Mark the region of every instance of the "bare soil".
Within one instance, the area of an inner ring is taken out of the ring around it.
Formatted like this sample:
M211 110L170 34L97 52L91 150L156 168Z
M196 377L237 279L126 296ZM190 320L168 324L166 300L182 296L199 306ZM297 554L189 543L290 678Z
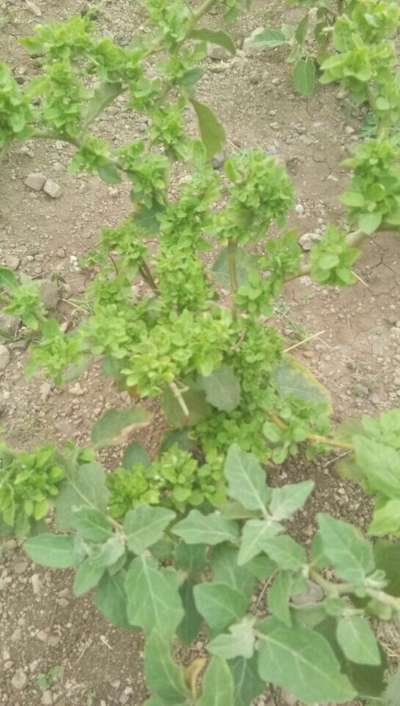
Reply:
M146 696L142 672L142 641L140 635L110 627L87 600L73 599L70 573L49 572L32 565L13 539L0 546L0 704L19 706L113 706L118 704L141 705ZM199 93L216 111L228 130L228 150L257 146L277 156L287 166L296 187L297 207L290 223L302 233L313 232L343 217L338 199L346 180L340 161L360 136L361 115L353 113L337 88L320 88L316 96L306 101L294 95L284 51L279 49L251 55L242 53L232 59L209 58ZM298 347L296 353L330 390L335 408L335 420L379 412L397 405L400 399L400 292L399 241L390 232L367 244L356 270L361 280L348 290L324 289L305 278L290 286L276 313L289 346L314 335L308 343ZM109 187L85 175L71 177L66 170L71 153L60 143L33 142L14 146L2 165L0 176L0 262L17 264L19 271L62 284L63 299L74 300L84 291L86 275L76 265L78 258L92 247L101 227L117 224L129 209L126 187ZM41 377L28 381L23 373L27 355L21 340L10 344L11 362L0 376L0 420L8 441L18 447L30 447L49 439L59 443L71 439L87 444L92 423L104 409L121 403L121 398L94 368L79 381L57 390ZM338 478L330 458L314 464L301 460L287 465L271 482L276 484L311 477L317 481L317 492L298 519L297 531L310 538L315 511L326 510L365 526L369 515L369 505L359 488ZM0 0L0 59L9 62L22 82L39 70L17 43L18 37L28 35L38 22L64 19L88 6L83 0ZM296 14L280 0L271 3L255 0L251 11L231 29L239 46L256 27L290 22ZM135 2L116 0L105 4L107 16L99 21L103 30L111 32L117 41L127 44L133 31L141 31L141 16ZM143 122L133 120L120 101L104 115L99 128L103 134L113 136L115 120L121 126L118 140L132 139L146 128ZM62 195L58 200L28 189L23 182L31 172L41 172L61 185ZM159 437L158 419L143 440L151 451ZM80 312L56 297L55 302L67 321ZM391 634L392 653L397 651L400 640ZM211 21L220 27L218 14Z

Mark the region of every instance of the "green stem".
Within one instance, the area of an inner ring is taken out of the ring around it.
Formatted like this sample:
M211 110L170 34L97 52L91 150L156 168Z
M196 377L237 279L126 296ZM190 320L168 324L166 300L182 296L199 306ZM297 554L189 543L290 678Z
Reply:
M172 393L176 399L182 411L185 418L189 418L190 414L189 410L184 399L181 391L174 381L173 383L170 383L169 387Z
M153 276L150 268L146 261L143 258L139 269L141 274L143 278L146 282L157 295L159 292L158 288Z
M235 296L238 289L237 263L236 259L237 251L237 243L233 240L229 240L228 245L228 265L229 271L230 287L232 299L232 310L234 314L236 313Z

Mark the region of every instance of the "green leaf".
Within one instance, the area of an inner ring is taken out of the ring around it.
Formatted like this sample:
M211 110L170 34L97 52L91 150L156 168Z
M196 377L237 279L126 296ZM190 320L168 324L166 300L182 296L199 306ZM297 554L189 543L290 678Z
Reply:
M223 583L207 582L195 586L194 591L195 602L197 609L206 621L214 633L222 632L227 626L243 617L247 609L248 602L245 596L239 591Z
M345 655L351 661L359 664L378 665L382 662L376 639L367 619L359 615L352 615L339 618L337 626L337 640Z
M400 545L398 542L394 543L387 540L377 540L374 545L374 553L376 565L376 568L384 571L388 582L388 584L385 590L390 594L394 596L400 596Z
M115 409L109 410L97 421L93 427L91 437L92 443L98 448L103 448L112 445L118 445L122 443L133 430L146 426L150 421L151 417L149 412L143 408L138 407L131 409L123 409L119 410Z
M118 95L122 92L123 88L121 84L116 82L113 83L105 82L96 87L92 97L89 102L83 118L84 125L88 126L99 115L104 111L107 106L111 104Z
M84 539L95 542L105 542L108 538L112 536L113 528L107 517L97 510L85 507L78 510L72 515L72 526L81 534Z
M276 48L288 43L288 39L287 34L282 31L282 30L270 28L266 28L261 32L257 32L252 38L251 42L252 46L262 47L269 48Z
M260 678L258 674L257 663L257 658L256 654L252 659L248 660L240 657L233 660L229 663L234 682L234 706L251 706L255 698L265 691L265 683Z
M297 26L295 33L295 38L298 44L303 45L307 34L309 23L309 14L307 13L302 19Z
M238 379L235 375L232 368L228 366L222 366L214 371L208 376L201 377L201 386L205 392L207 401L220 411L232 412L240 403L240 384Z
M197 510L192 510L186 518L178 523L174 526L172 532L180 537L188 544L205 544L216 545L222 542L229 541L235 543L239 534L237 524L232 521L224 519L218 511L208 515L203 514Z
M12 290L16 288L18 284L18 279L14 272L10 269L4 266L0 266L0 289Z
M215 547L212 552L211 561L211 567L214 581L224 583L240 591L250 599L253 594L255 586L255 578L254 574L250 572L250 565L244 566L239 566L237 562L238 556L237 548L227 543L223 543Z
M224 128L219 122L209 107L191 98L191 103L196 113L198 121L201 138L205 146L208 158L210 159L217 153L222 151L226 137Z
M308 369L303 366L296 360L286 355L285 358L276 366L272 372L272 379L280 396L285 397L294 397L302 401L322 403L326 406L326 411L331 411L331 402L326 388L312 375Z
M183 669L174 662L171 656L170 645L168 641L154 630L146 641L144 656L144 667L146 683L150 690L160 697L167 703L175 705L185 701L189 695L184 680L184 674Z
M293 583L292 573L288 572L280 572L275 579L268 591L268 598L267 600L269 612L288 627L292 626L292 622L289 604Z
M244 452L237 444L232 444L229 449L224 469L224 474L228 482L229 496L234 499L239 501L246 508L252 510L260 510L265 513L265 507L269 498L270 492L266 484L266 475L256 457L252 454Z
M302 508L313 489L315 485L313 481L309 480L294 484L289 484L279 488L272 489L272 495L269 510L274 520L279 521L289 519L293 513Z
M186 644L191 644L197 637L202 624L203 624L203 619L196 607L194 596L194 588L195 584L190 579L186 579L180 588L180 594L184 610L184 616L177 629L177 636Z
M317 517L320 529L320 535L322 539L324 554L330 560L339 576L346 581L356 584L362 584L368 574L374 570L375 566L373 551L371 544L364 538L358 529L347 523L320 512Z
M151 458L147 452L140 443L135 441L127 447L124 453L122 461L122 466L127 469L130 470L134 465L139 464L145 467L149 466L151 462Z
M313 95L315 91L316 77L316 65L314 59L310 58L301 59L295 64L293 76L294 86L297 92L304 97L309 97Z
M128 605L127 609L129 624L142 628L148 635L155 629L161 635L171 638L183 617L183 610L182 603L179 593L179 577L173 569L159 569L156 562L151 557L141 556L134 559L129 566L125 582L125 590L128 597Z
M367 479L369 489L389 497L395 496L400 498L400 451L363 436L353 436L353 442L357 464L362 471L363 476Z
M223 47L233 55L236 53L236 48L234 43L230 35L223 31L216 31L203 28L198 29L191 30L189 37L195 39L209 43L218 45Z
M397 667L396 671L390 675L388 681L388 685L383 698L384 706L400 706L400 667Z
M113 625L124 627L129 627L127 616L127 598L124 587L124 575L120 572L111 576L107 571L102 578L97 588L94 600L94 604Z
M73 528L73 521L76 511L83 508L95 509L104 513L106 510L109 496L109 492L106 485L106 476L103 468L100 464L94 463L79 466L71 472L67 480L62 486L59 494L55 501L56 511L56 529L65 530Z
M98 175L103 181L109 184L117 184L121 182L121 177L119 173L118 168L111 162L109 162L97 168Z
M187 426L194 426L208 417L212 411L212 407L207 403L205 393L201 390L190 388L182 394L183 399L189 411L189 417L185 416L179 403L168 387L164 392L161 399L161 404L167 421L172 428L177 429Z
M240 622L229 627L229 634L222 634L213 639L208 645L208 651L212 654L222 657L228 660L238 657L242 657L249 659L253 656L255 643L255 637L254 626L255 618L250 617L246 617Z
M125 553L125 545L124 538L120 533L115 534L100 546L96 547L96 551L93 552L91 556L91 560L94 566L101 568L105 568L110 567L118 561Z
M180 569L194 576L204 569L207 563L207 549L206 545L188 545L182 542L177 545L175 553L176 566Z
M104 573L105 569L104 567L94 564L90 556L80 565L74 578L73 589L74 595L78 597L83 595L98 585Z
M398 533L400 530L400 498L398 499L388 500L374 510L373 519L368 529L368 533L374 535L384 535L394 533Z
M198 706L234 706L234 686L232 674L225 660L220 657L215 656L211 660L207 668L202 681L202 693L197 702Z
M288 535L282 535L266 538L263 542L263 550L282 570L299 570L307 561L307 556L304 548L298 544Z
M281 531L282 526L269 520L250 520L245 525L243 529L238 559L238 563L240 566L246 563L265 550L264 545L267 540Z
M149 547L159 541L162 537L166 528L176 516L175 512L161 507L140 506L135 509L127 513L124 522L124 531L126 535L128 548L136 554L142 554Z
M359 192L355 192L347 191L340 197L340 201L345 205L350 207L361 208L365 205L365 199L363 195Z
M367 213L361 214L358 218L358 226L361 231L369 235L375 232L382 222L382 214L378 212L379 213Z
M31 560L41 565L49 567L62 569L74 566L73 537L69 536L59 536L48 533L44 533L32 537L24 543L24 548Z
M327 618L314 628L316 632L324 637L328 642L335 653L343 672L346 674L357 692L359 698L373 698L381 696L386 686L385 677L387 666L386 656L380 647L381 663L379 666L367 665L360 665L350 661L346 658L337 641L337 623L335 618Z
M266 681L286 689L298 699L308 704L330 701L341 702L350 700L357 695L349 681L340 671L340 666L332 649L327 641L320 635L314 631L299 627L293 628L287 628L273 618L264 621L259 627L263 634L262 644L259 653L258 667L260 676Z
M251 272L255 270L257 266L257 259L255 255L243 249L237 251L236 257L237 279L239 287L247 284ZM221 249L213 265L212 270L213 276L216 282L229 291L230 288L230 281L229 260L228 247Z

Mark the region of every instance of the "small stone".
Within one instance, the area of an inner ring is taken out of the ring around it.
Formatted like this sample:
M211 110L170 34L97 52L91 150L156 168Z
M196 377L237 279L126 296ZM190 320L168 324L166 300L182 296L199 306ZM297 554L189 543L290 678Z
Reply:
M41 400L44 402L47 400L51 393L52 387L50 383L48 382L43 382L39 388Z
M62 194L62 190L59 184L53 180L51 179L47 179L43 187L43 191L49 196L54 199L58 199L61 195Z
M19 561L14 564L14 572L18 575L22 575L26 571L28 567L28 563L25 561Z
M298 203L295 207L295 211L297 215L304 215L305 210L303 205L300 203Z
M16 628L16 630L12 633L11 637L11 641L14 642L18 642L20 641L22 636L22 632L20 628Z
M25 3L29 10L37 17L41 17L42 13L39 7L31 0L25 0Z
M49 690L45 690L42 695L41 702L43 705L44 706L51 706L53 703L53 698L51 693Z
M305 233L300 237L299 242L300 245L304 251L308 251L312 249L313 244L321 239L321 235L320 235L316 233Z
M0 314L0 336L4 336L7 338L11 338L15 337L19 324L19 319L13 316L1 313Z
M8 365L10 361L10 353L8 349L5 345L0 345L0 371L1 371L5 370Z
M17 270L20 264L20 259L18 256L12 255L6 255L4 259L3 257L3 262L6 267L12 270Z
M70 391L72 395L79 396L83 396L85 393L81 386L79 382L78 382L71 387Z
M64 258L66 256L66 252L64 248L59 248L56 252L57 257L62 258Z
M369 388L361 383L357 383L354 387L354 393L357 397L366 399L369 395Z
M41 585L40 578L38 574L33 574L31 577L32 589L34 594L36 595L40 595L41 589Z
M40 291L40 295L43 303L47 310L54 310L56 309L60 299L60 295L58 286L55 281L49 280L43 280L41 284Z
M355 133L355 129L352 126L348 125L345 128L345 134L348 135L353 135Z
M33 190L38 192L42 190L46 182L46 176L41 173L30 173L25 180L25 185L29 188Z
M297 698L285 689L283 687L281 690L281 696L284 702L285 702L290 706L294 706L297 702Z
M221 46L212 44L207 44L207 53L208 57L214 60L219 61L228 59L230 56L228 50Z
M292 602L296 605L305 605L311 603L315 603L319 602L323 599L324 595L322 588L317 584L311 581L308 581L308 586L306 590L300 594L296 594L292 596Z
M225 157L224 153L221 152L214 155L212 159L212 165L215 170L220 170L223 168L225 161Z
M18 669L15 673L11 680L11 683L14 689L19 690L23 690L26 685L27 681L27 677L22 669Z

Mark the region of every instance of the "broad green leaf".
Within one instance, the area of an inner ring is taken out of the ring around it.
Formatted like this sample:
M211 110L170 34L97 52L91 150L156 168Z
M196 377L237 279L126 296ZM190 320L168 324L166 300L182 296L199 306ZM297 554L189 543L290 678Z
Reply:
M369 489L389 497L394 496L400 498L400 451L363 436L354 436L353 439L356 461L364 476L367 480Z
M247 284L250 273L257 268L257 257L243 249L237 251L236 260L237 275L238 285L241 286ZM213 276L217 283L229 291L230 287L230 278L228 252L228 248L223 248L219 253L213 265L212 270Z
M175 554L176 566L191 575L195 575L204 569L207 563L207 549L206 545L188 545L182 542L176 546Z
M191 644L197 637L200 629L203 623L203 619L196 607L193 590L195 585L190 579L186 579L180 588L180 594L184 610L184 616L177 629L177 636L186 644Z
M208 515L203 514L197 510L192 510L186 518L175 525L172 530L173 533L179 536L188 544L205 544L216 545L222 542L229 541L235 543L239 534L237 524L232 521L224 519L218 511Z
M240 520L245 519L245 520L259 517L259 513L256 511L251 511L247 509L240 503L236 501L226 501L220 509L221 513L225 518L233 520Z
M309 14L307 13L302 19L297 26L295 32L295 38L299 45L303 45L307 34L309 23Z
M240 591L250 599L254 591L255 585L255 576L249 571L249 565L244 566L239 566L237 562L238 558L238 552L236 548L229 544L225 543L217 546L212 550L211 567L214 581L224 583Z
M340 703L351 700L357 695L349 680L340 672L340 666L332 649L327 641L320 635L314 631L299 627L293 628L288 628L272 618L264 621L259 627L263 634L262 644L260 648L258 665L260 676L266 681L286 689L298 699L308 704L330 701Z
M180 448L187 451L191 451L194 449L195 445L194 441L189 437L189 430L176 430L167 433L163 438L162 443L160 447L160 452L162 453L170 448L171 446L176 445Z
M121 444L133 430L145 426L150 422L151 416L149 412L143 408L137 407L129 409L115 409L109 410L97 421L93 427L91 436L92 442L97 448L103 448L108 446Z
M400 544L397 542L391 542L387 540L377 540L374 545L374 555L376 564L376 568L384 571L388 582L388 584L385 590L390 594L396 596L400 596Z
M105 542L108 538L112 536L113 530L112 525L106 516L97 510L85 507L76 511L72 517L72 526L81 534L84 539L95 542Z
M341 203L347 206L351 207L362 208L365 204L365 199L363 195L359 192L354 192L346 191L340 198Z
M0 266L0 289L12 290L16 288L18 284L18 279L14 272L10 269L4 266Z
M368 529L368 533L374 535L382 535L400 533L400 498L398 499L388 500L374 510L372 521Z
M89 557L80 565L74 578L73 589L74 595L78 597L83 595L98 585L105 571L105 567L99 566L93 563L92 559Z
M182 603L179 593L179 578L176 572L170 568L159 569L157 564L151 557L141 556L134 559L129 566L125 582L125 589L128 599L127 611L129 623L143 629L148 636L153 630L166 637L172 637L183 617L183 610Z
M249 659L253 656L255 643L255 635L254 628L255 618L249 617L245 617L241 622L230 626L229 633L219 635L208 644L208 651L212 654L222 657L228 660L238 657L242 657Z
M267 604L269 612L288 627L292 626L292 622L289 604L293 583L292 573L281 571L274 580L268 591L267 598Z
M201 138L206 150L208 158L210 159L217 153L222 151L226 139L225 130L212 111L209 107L191 98L191 103L197 116Z
M257 655L254 655L250 660L239 657L229 662L230 667L234 682L234 706L251 706L255 698L265 690L265 683L259 677L257 665Z
M191 388L181 394L189 411L189 417L185 416L179 403L168 387L164 392L161 398L161 404L168 424L174 429L179 429L186 426L194 426L208 417L212 411L212 407L207 403L204 391Z
M294 86L297 92L304 97L309 97L313 95L315 91L316 77L316 65L314 59L310 58L300 59L296 64L294 68L293 78Z
M88 126L99 115L111 104L118 95L122 92L123 88L121 84L116 82L112 83L108 82L104 82L95 88L93 95L88 104L83 119L84 125Z
M149 466L151 462L151 458L147 452L140 443L135 441L127 447L124 453L122 461L122 466L127 469L131 469L134 465L139 464L145 467Z
M265 507L270 495L270 492L266 484L266 475L256 457L252 454L244 452L237 444L232 444L229 449L224 469L224 475L228 482L229 496L234 499L239 501L246 508L253 510L259 510L265 513Z
M288 43L288 38L287 34L283 31L278 29L271 28L267 28L261 32L258 32L252 37L251 44L258 47L274 48L279 47L283 45Z
M47 567L63 569L74 565L73 537L69 536L59 536L48 533L44 533L32 537L24 543L24 548L29 557L36 563Z
M329 643L337 658L341 666L342 671L347 675L359 698L373 698L380 697L384 692L386 685L386 676L387 662L385 654L380 647L381 663L379 666L367 665L362 665L352 662L346 658L337 641L337 622L335 618L327 618L314 628L317 633L323 636L325 640Z
M400 667L397 667L396 671L389 676L387 689L386 689L383 700L384 706L400 706Z
M238 565L243 565L264 551L264 543L270 538L275 536L282 530L282 526L272 521L266 520L250 520L244 525L238 559Z
M127 544L129 549L136 554L142 554L149 547L153 545L161 539L167 526L172 522L176 515L173 511L160 507L140 506L135 509L128 512L124 520L124 530L127 540Z
M184 674L183 669L174 662L171 656L170 645L166 638L158 634L155 629L146 641L144 656L144 668L146 683L150 690L160 697L166 702L174 705L185 701L189 694L184 681Z
M121 182L121 178L120 174L116 165L110 161L97 168L97 172L100 178L105 182L109 184L117 184Z
M337 640L345 655L349 660L358 664L377 665L381 664L381 657L376 639L367 619L359 615L353 615L340 618L337 625Z
M91 556L91 559L93 566L101 568L106 568L110 567L118 561L125 553L125 544L124 537L117 532L101 545L98 546Z
M302 508L313 489L315 484L310 480L294 484L289 484L282 487L272 489L272 495L269 510L274 520L279 521L290 518L293 513Z
M211 660L207 668L202 681L202 691L201 696L197 702L198 706L234 706L234 685L232 675L228 665L224 659L220 657L214 656Z
M288 535L280 535L265 539L263 543L263 550L282 570L297 570L307 563L307 557L305 549L297 543Z
M379 213L364 213L358 217L358 226L361 231L369 235L372 235L382 223L382 214L378 212Z
M60 493L56 499L55 503L56 509L56 525L58 529L63 530L71 529L73 526L73 521L76 511L82 508L90 509L94 509L102 512L106 511L109 496L109 492L106 485L106 476L103 468L100 464L92 463L80 466L73 470L66 481L62 485Z
M327 412L331 410L331 403L328 392L324 386L312 375L308 369L303 366L295 359L287 355L274 369L272 373L272 379L280 396L285 397L293 397L306 402L319 402L324 404Z
M223 583L210 582L206 582L195 586L194 591L195 603L198 611L203 617L214 633L218 633L224 630L227 626L243 617L247 609L248 601L244 595L239 591Z
M231 412L240 404L240 384L238 379L235 375L232 368L224 365L212 372L210 376L205 376L201 378L201 386L205 392L207 401L214 407L221 411Z
M101 611L108 621L115 625L123 627L129 627L126 608L127 606L127 598L124 587L124 574L120 572L112 576L107 571L102 578L96 590L94 601L95 606Z
M323 513L318 513L318 520L325 556L330 560L339 576L346 581L358 584L363 583L367 575L373 571L375 567L372 545L365 539L356 527Z
M230 35L223 31L218 31L202 28L200 29L195 29L191 31L189 37L195 39L209 43L218 45L223 47L232 54L236 53L235 45Z

